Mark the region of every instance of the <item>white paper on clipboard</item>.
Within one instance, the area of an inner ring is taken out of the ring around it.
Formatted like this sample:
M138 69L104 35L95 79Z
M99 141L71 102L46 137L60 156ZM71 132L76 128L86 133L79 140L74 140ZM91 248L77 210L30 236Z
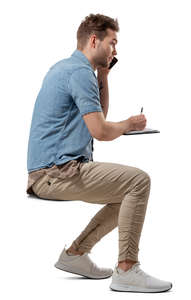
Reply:
M149 128L145 128L145 129L138 131L130 131L122 134L124 135L128 135L143 134L147 134L156 133L160 133L160 131L153 129Z

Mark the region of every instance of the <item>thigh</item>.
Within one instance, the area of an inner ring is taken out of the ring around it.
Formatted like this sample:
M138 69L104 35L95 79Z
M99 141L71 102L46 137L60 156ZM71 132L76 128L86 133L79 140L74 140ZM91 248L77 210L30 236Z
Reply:
M121 202L125 194L131 191L131 190L136 183L136 178L138 174L145 172L140 169L130 166L114 163L106 162L102 162L90 161L86 163L81 163L79 169L79 173L72 177L63 179L57 178L52 178L46 174L34 188L38 189L38 195L43 198L49 199L62 200L80 200L91 203L103 204L110 203L117 203Z

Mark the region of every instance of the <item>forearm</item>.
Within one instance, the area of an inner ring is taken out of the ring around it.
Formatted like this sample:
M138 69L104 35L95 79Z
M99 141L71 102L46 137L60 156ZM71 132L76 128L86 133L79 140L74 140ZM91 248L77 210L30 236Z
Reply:
M114 122L106 121L105 124L101 141L111 141L117 138L122 135L122 134L131 130L129 120L127 120L129 119L118 122Z
M107 112L108 114L109 102L109 92L108 83L108 79L107 75L98 73L97 79L98 79L99 90L100 94L100 100L101 106L106 120Z

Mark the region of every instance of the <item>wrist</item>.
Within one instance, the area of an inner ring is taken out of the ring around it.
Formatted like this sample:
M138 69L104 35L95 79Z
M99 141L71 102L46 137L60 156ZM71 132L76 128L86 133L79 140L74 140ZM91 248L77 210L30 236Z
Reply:
M107 85L108 80L107 75L102 74L98 74L97 79L99 83L101 82L105 84L106 83Z
M101 78L107 79L108 75L109 74L104 73L100 71L100 72L97 73L97 77L103 79Z
M99 76L101 78L107 78L109 73L109 69L107 68L98 68L97 71L97 76Z
M126 127L126 132L132 131L133 130L132 121L131 123L131 118L130 118L126 120L125 119Z

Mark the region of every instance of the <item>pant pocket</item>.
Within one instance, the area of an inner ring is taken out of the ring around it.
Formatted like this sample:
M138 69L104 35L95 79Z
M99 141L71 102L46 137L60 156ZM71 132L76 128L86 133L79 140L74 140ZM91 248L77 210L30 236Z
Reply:
M46 198L49 193L50 187L52 184L53 178L52 178L48 175L46 174L44 175L36 182L32 185L32 188L35 194L36 195L40 198Z

